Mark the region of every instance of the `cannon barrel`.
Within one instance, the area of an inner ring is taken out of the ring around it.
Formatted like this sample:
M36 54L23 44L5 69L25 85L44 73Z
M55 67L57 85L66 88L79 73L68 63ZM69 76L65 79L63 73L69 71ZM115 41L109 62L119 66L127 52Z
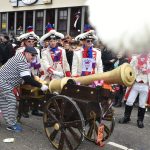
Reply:
M114 70L102 73L99 73L91 75L85 76L74 78L65 77L61 79L55 79L51 80L49 84L49 89L51 93L56 92L60 93L63 87L67 82L69 79L73 79L75 82L79 82L82 85L89 85L93 82L97 80L104 80L105 83L110 84L119 84L124 85L128 87L132 85L134 83L135 79L135 74L132 68L129 63L124 63L124 64L115 69Z

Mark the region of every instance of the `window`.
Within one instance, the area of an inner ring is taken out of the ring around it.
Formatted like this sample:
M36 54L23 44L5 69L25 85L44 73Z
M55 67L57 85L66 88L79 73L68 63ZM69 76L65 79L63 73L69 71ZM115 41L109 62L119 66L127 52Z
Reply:
M42 11L38 11L37 10L36 15L35 19L36 17L35 24L35 31L37 35L43 35L43 22L44 12Z
M68 33L67 32L67 20L68 14L67 9L60 9L58 12L58 31L64 34Z
M71 8L71 12L70 25L70 35L74 37L81 33L81 20L82 8L80 7L73 7L75 8Z
M16 21L17 33L15 34L19 35L23 30L23 12L17 12L17 23Z
M89 16L89 12L88 7L85 7L85 17L84 24L89 24L88 18Z
M33 26L33 11L27 11L26 14L26 24L25 29L27 30L28 25L29 26Z
M1 16L1 20L2 24L1 25L2 33L6 33L7 23L7 14L6 13L2 13Z
M14 21L15 19L14 12L10 12L8 15L8 28L9 32L14 32Z
M46 26L49 22L52 26L53 24L54 29L55 27L55 23L54 25L55 21L55 10L53 9L49 9L51 10L46 10L46 24L45 22Z

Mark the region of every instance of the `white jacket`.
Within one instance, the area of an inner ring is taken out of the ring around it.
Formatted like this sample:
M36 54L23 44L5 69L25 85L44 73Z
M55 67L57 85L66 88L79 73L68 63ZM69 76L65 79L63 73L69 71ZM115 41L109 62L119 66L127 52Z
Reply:
M134 70L135 71L136 79L137 82L142 81L145 83L149 84L150 87L150 54L148 54L148 58L146 62L142 67L142 69L138 69L137 65L138 67L138 57L141 55L138 55L132 56L131 62L130 63ZM143 73L142 70L145 71L145 70L149 70L149 72L147 73Z
M72 76L81 76L82 72L82 63L83 55L82 57L84 49L82 47L80 50L76 51L74 51L74 53L72 65ZM96 63L95 68L95 73L101 73L103 72L103 68L101 56L101 51L100 51L95 48L92 49L93 53L92 51L93 58L94 58Z
M55 62L54 63L52 56L54 53L48 48L41 53L42 55L42 66L44 67L45 73L44 71L45 75L45 76L49 76L51 79L58 78L60 77L56 76L52 73L50 74L48 71L49 68L53 68L54 72L55 71L63 72L65 77L66 72L70 71L69 65L66 57L66 53L64 49L60 47L59 46L57 51L61 53L60 60L61 61Z

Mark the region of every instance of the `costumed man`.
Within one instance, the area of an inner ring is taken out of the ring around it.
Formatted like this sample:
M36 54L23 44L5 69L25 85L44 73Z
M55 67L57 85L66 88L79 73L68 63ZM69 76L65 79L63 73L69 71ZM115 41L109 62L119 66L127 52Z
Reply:
M44 41L45 39L49 39L49 47L45 50L42 53L42 60L43 66L45 70L44 74L44 78L47 78L47 80L55 79L59 79L65 77L65 76L70 77L71 75L69 65L67 61L66 54L65 50L57 45L57 40L59 39L63 39L64 37L64 35L60 33L55 31L56 30L50 30L50 31L41 37L41 41Z
M37 53L36 49L32 47L26 47L24 51L20 53L17 54L8 60L0 69L0 109L2 110L3 116L7 124L7 129L10 130L17 132L18 132L22 131L22 127L18 124L16 122L16 113L15 115L16 109L16 98L13 92L13 88L17 86L22 83L23 79L27 84L41 88L42 91L46 91L48 88L47 86L36 81L34 79L31 75L31 72L28 63L31 63L35 57L36 57Z
M80 76L84 76L92 74L99 73L103 72L103 68L101 56L101 51L97 50L98 49L93 48L93 41L96 40L97 40L97 38L94 34L94 30L90 30L86 32L79 35L74 39L77 40L81 40L83 44L83 47L77 51L74 51L74 53L72 65L72 76L76 77Z
M137 125L139 128L143 128L144 126L143 122L145 113L145 106L148 99L148 96L150 84L150 53L146 53L146 52L141 54L133 56L131 61L130 63L134 69L135 70L136 80L132 87L126 102L125 110L124 115L124 117L119 120L119 123L124 124L124 123L128 123L130 121L130 117L133 107L133 103L135 102L136 98L138 95L139 93L139 101L138 114Z
M29 63L29 67L32 73L32 75L37 76L39 76L40 72L42 72L42 69L40 59L40 51L39 49L35 47L35 43L39 41L39 37L34 33L32 25L31 27L30 25L27 29L27 33L23 34L18 37L18 39L22 44L23 45L16 50L16 54L24 51L26 47L31 46L29 47L34 47L36 50L38 54L32 61L32 62ZM34 110L33 108L32 113L32 115L40 116L44 115L37 110ZM24 112L23 115L26 119L27 118L29 117L29 114L26 112Z

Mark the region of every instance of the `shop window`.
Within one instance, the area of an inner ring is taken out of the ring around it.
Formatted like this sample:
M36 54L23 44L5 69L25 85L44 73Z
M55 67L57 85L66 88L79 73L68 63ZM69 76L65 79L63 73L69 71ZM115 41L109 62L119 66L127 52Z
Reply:
M6 13L2 13L1 16L1 23L2 21L1 27L1 31L2 33L6 33L7 23L7 14Z
M26 11L26 22L25 29L26 31L28 26L33 26L33 11Z
M71 8L71 12L70 25L70 35L74 37L75 36L81 33L81 22L82 8L80 7L73 7L75 8Z
M16 24L17 30L16 34L18 35L22 33L23 31L23 12L17 12L17 20Z
M43 22L44 12L42 11L38 11L37 10L36 15L35 19L36 17L35 24L35 31L37 35L43 35Z
M62 33L65 34L67 33L67 20L68 14L67 9L60 9L58 12L58 29L57 30Z

